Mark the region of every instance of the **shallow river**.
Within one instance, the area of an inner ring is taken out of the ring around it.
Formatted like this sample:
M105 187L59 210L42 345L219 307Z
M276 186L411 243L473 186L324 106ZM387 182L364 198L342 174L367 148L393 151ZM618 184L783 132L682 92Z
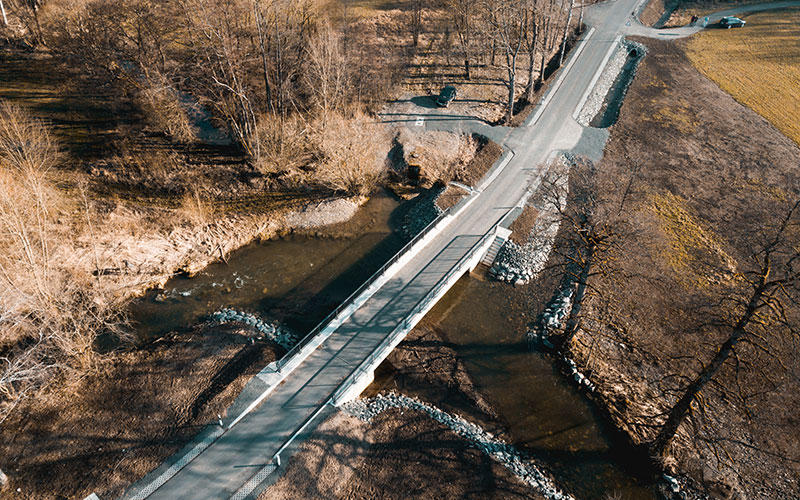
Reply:
M477 386L495 406L506 422L515 441L522 443L553 472L557 480L580 498L603 499L616 492L620 499L651 499L656 497L636 477L635 464L628 464L625 447L602 422L584 397L553 368L552 360L530 351L524 341L525 318L507 298L509 285L483 281L467 276L460 281L427 316L437 323L449 341L455 344ZM250 245L230 255L229 263L213 264L193 278L174 278L161 291L153 291L134 303L131 312L142 338L157 336L195 323L222 306L244 309L281 321L301 335L310 330L398 250L404 242L391 231L390 215L399 205L390 195L381 194L372 198L351 223L360 228L359 236L338 239L296 236Z

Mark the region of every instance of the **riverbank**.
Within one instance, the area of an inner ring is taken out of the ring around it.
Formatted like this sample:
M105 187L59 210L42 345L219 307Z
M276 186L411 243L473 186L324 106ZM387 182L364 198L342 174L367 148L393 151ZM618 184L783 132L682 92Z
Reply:
M0 443L0 455L10 482L2 498L18 500L54 500L66 498L84 498L94 491L103 499L118 498L129 484L159 465L225 411L248 381L265 365L282 353L282 348L255 337L255 332L240 325L222 325L204 324L183 333L164 336L132 352L120 353L108 357L95 373L88 374L67 387L52 388L36 398L23 401L18 411L2 424L4 438Z
M800 149L766 120L740 104L693 68L685 53L686 44L641 39L648 48L610 138L603 161L597 169L602 186L621 186L629 175L632 157L638 167L627 197L629 208L622 214L625 230L616 244L609 272L595 277L589 282L594 293L584 306L583 326L570 349L579 369L596 385L595 400L634 444L645 444L654 437L655 417L670 409L683 388L712 357L726 335L725 323L739 311L734 304L725 318L718 305L743 293L728 276L746 276L763 231L782 216L783 205L794 196L787 191L796 185ZM792 338L775 324L768 332L770 355L743 349L715 375L713 385L704 389L693 416L682 426L661 464L668 473L679 476L680 485L690 495L710 494L715 497L789 499L800 495L797 416L796 363L780 363L795 357ZM609 199L622 196L621 187L607 189ZM787 304L789 317L796 314Z

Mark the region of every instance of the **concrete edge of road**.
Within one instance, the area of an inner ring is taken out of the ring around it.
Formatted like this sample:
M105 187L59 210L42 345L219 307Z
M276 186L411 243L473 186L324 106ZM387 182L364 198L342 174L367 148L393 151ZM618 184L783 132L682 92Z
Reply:
M505 168L514 156L513 150L507 150L478 184L478 189L456 205L453 213L445 217L427 234L409 249L360 295L305 346L287 361L282 370L278 371L272 362L249 381L225 413L236 417L220 418L219 424L209 424L185 446L158 467L133 484L120 496L118 500L143 500L172 478L184 467L203 452L221 436L233 427L268 397L273 390L348 318L387 281L435 237L439 234L455 219L457 214L468 207L480 192L494 180Z
M593 93L599 79L606 70L609 60L618 47L622 38L622 35L617 35L605 55L598 69L595 73L572 114L572 118L577 120L578 116L582 110L590 96Z
M575 51L571 53L568 59L567 65L563 67L556 82L546 91L545 95L538 105L537 109L534 114L523 123L523 126L529 127L535 125L538 120L541 116L552 98L560 87L564 79L582 52L588 41L596 31L593 26L579 41L580 45Z

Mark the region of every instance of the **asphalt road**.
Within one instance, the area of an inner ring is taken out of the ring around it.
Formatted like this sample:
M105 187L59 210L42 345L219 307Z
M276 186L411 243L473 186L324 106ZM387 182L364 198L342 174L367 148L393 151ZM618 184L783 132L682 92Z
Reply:
M523 197L530 185L540 182L547 169L545 163L554 151L573 149L585 134L592 134L572 119L573 113L591 89L593 80L618 36L624 33L632 12L641 0L614 0L591 12L588 18L594 25L594 31L576 46L562 76L548 94L541 110L534 110L528 123L516 129L502 129L506 147L514 151L515 155L502 172L434 239L348 319L276 388L263 403L244 418L151 495L150 499L186 500L227 499L269 462L274 454L309 416L322 405L345 379L406 316L417 303L500 218Z

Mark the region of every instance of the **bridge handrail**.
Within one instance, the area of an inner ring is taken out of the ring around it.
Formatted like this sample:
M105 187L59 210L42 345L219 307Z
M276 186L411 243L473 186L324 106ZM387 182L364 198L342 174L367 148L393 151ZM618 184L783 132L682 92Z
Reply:
M431 299L446 283L449 278L455 273L461 272L461 268L468 262L476 248L480 248L488 239L496 236L497 229L515 209L511 209L482 236L467 252L450 271L445 274L424 297L420 299L403 322L396 326L392 331L370 355L351 372L342 384L331 394L326 398L318 408L304 419L301 425L283 444L272 457L269 464L253 476L254 478L270 467L274 467L280 463L280 454L284 452L297 437L322 411L328 404L335 403L338 397L355 384L358 373L366 373L366 368L376 359L377 353L381 352L385 347L395 340L396 336L409 326L409 318L423 309ZM409 246L430 229L448 213L445 211L402 249L394 257L401 255ZM232 498L239 498L241 492L237 492ZM382 271L378 270L369 281ZM348 298L347 302L359 291L357 291Z
M359 374L366 373L367 369L382 350L393 342L399 334L409 327L409 319L424 309L453 275L461 272L463 267L473 255L474 251L485 243L487 239L495 237L498 229L514 209L512 208L497 221L467 252L434 286L426 295L422 297L407 315L405 320L399 324L395 328L367 358L359 364L328 400L336 402L337 398L355 384Z
M356 290L352 293L321 321L283 356L275 362L279 371L295 354L305 346L310 343L317 334L343 311L344 309L348 307L392 265L396 262L409 250L426 235L442 220L450 213L452 206L440 214L421 231L416 235L375 272Z

